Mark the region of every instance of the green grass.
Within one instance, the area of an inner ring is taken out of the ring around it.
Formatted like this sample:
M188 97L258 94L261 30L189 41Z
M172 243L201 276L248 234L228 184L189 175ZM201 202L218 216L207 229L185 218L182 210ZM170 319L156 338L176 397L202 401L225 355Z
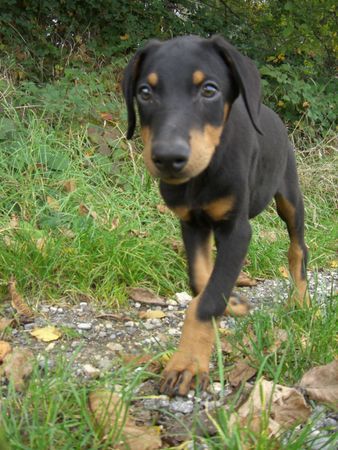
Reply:
M15 88L6 77L0 80L2 116L0 120L0 288L3 298L7 293L7 283L11 276L15 276L19 290L30 304L38 306L40 300L56 303L60 300L76 301L79 294L87 296L99 303L116 308L122 306L127 297L126 289L131 286L146 286L166 296L188 288L184 256L173 247L180 235L177 221L171 213L160 213L156 206L161 202L156 182L149 177L142 162L140 142L126 143L123 133L125 126L125 109L112 72L107 67L100 74L69 70L57 84L38 87L30 83L23 83ZM113 445L116 436L104 442L99 439L89 416L87 404L88 392L97 385L123 384L127 401L131 400L133 387L141 382L144 373L133 379L133 372L124 367L106 379L82 385L72 373L72 366L60 358L55 368L42 372L36 367L25 392L19 395L11 387L3 388L2 413L2 428L14 449L103 449ZM333 299L327 299L327 304L300 311L276 307L271 311L259 311L238 322L236 334L231 338L242 354L249 351L242 343L245 336L253 334L251 353L260 372L268 378L282 384L293 385L309 367L331 361L335 352L333 339L337 314ZM310 249L310 270L334 267L336 233L335 228L335 172L336 160L332 142L328 136L320 143L298 141L298 163L306 210L306 241ZM279 267L287 265L288 236L284 226L271 205L265 212L253 221L253 236L249 251L247 269L254 277L280 277ZM247 436L240 429L228 434L226 412L220 411L217 418L218 434L205 440L210 448L242 449ZM88 136L87 124L98 126L102 132L108 129L110 150L104 155ZM308 424L303 430L289 433L286 444L280 447L290 449L307 448L311 428ZM265 353L273 339L273 331L276 327L286 330L289 338L276 353ZM274 444L264 435L256 437L256 449L272 449ZM219 370L227 371L231 358L222 365L223 355L218 354ZM113 118L106 125L99 112L110 112ZM73 180L76 188L69 193L65 188L65 182ZM81 205L86 205L89 214L80 215ZM67 340L73 339L72 332L66 333Z

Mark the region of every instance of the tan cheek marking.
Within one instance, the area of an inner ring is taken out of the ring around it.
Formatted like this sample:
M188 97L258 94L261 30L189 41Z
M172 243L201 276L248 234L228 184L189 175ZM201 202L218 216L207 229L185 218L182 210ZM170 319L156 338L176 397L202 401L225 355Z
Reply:
M228 213L232 210L235 202L234 196L230 196L221 198L214 201L210 203L202 209L207 213L208 217L209 215L214 221L218 221L224 219Z
M158 77L157 73L153 72L149 74L147 78L148 83L153 87L155 87L158 83Z
M224 123L227 119L229 114L230 109L230 105L226 103L225 102L224 109Z
M205 74L200 70L196 70L193 74L193 84L197 85L201 84L204 80L205 78Z
M216 148L220 141L220 138L223 130L223 126L217 127L210 125L206 125L203 131L199 130L191 130L190 135L190 141L191 155L184 171L191 177L195 176L203 171L208 166Z
M183 221L188 221L190 218L190 211L187 207L183 206L179 206L177 207L169 207L178 218Z
M144 160L147 168L151 175L156 176L157 172L152 160L151 154L152 146L152 134L149 127L145 126L141 128L141 138L144 144L143 155Z
M198 293L202 292L207 284L211 274L213 268L212 255L212 239L210 238L208 242L203 246L197 250L194 261L193 269L194 273L194 281L195 287Z

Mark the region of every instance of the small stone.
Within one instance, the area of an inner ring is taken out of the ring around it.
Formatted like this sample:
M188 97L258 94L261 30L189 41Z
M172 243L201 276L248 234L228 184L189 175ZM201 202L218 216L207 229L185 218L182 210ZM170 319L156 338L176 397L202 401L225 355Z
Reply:
M63 308L59 307L58 309L57 307L57 312L59 313L63 313L63 311L64 313Z
M195 392L194 390L190 390L187 395L188 400L189 399L193 399L195 396Z
M219 326L221 329L225 329L228 328L228 322L226 321L221 321L219 325Z
M177 306L177 301L173 299L168 299L167 301L167 305L172 306Z
M57 307L51 306L50 308L50 312L54 313L57 312L58 308Z
M55 348L56 344L56 342L53 342L49 343L45 349L47 352L53 350Z
M135 308L140 308L141 307L141 303L137 302L135 302L134 305Z
M136 324L132 321L127 321L126 323L125 321L125 326L128 327L134 327L135 325Z
M185 292L180 292L182 293L177 293L176 292L175 297L177 301L180 305L181 306L185 306L191 301L192 297L192 296Z
M145 321L142 325L146 330L152 330L156 328L156 325L155 325L149 321Z
M24 329L27 330L31 330L35 328L36 326L36 324L34 323L28 323L24 325Z
M167 311L174 311L176 309L175 306L171 305L169 305L167 309L169 310Z
M90 330L92 328L92 324L90 323L78 323L77 326L80 330Z
M192 400L186 400L182 398L178 397L177 398L171 401L169 405L169 410L173 412L180 412L178 413L188 414L192 412L194 407L194 404Z
M170 403L169 397L165 395L160 395L153 398L145 399L143 403L144 407L145 408L151 410L159 410L164 408L168 408L168 407Z
M107 370L111 369L113 363L112 362L109 358L103 357L105 358L101 358L98 362L98 364L101 370Z
M179 330L173 328L169 328L168 330L168 334L172 336L175 336L180 334Z
M80 301L79 306L84 309L88 306L88 303L86 302L81 302Z
M113 324L109 322L105 323L105 328L108 329L112 329L113 328Z
M92 378L98 378L100 375L100 370L96 368L90 364L84 364L83 367L85 374Z
M101 338L103 338L107 336L106 332L105 331L101 331L98 333L98 337Z
M42 306L41 308L41 312L44 313L48 313L49 311L49 307L47 306Z
M209 386L208 391L212 393L219 394L222 390L222 384L219 382L215 382Z
M111 343L107 343L106 347L110 350L114 352L119 352L124 350L123 346L122 345L118 343L110 342Z

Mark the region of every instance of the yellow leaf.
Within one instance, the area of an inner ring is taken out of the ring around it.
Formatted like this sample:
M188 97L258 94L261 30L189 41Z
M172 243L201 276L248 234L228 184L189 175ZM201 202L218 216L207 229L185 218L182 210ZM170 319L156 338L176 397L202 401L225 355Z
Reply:
M129 34L125 34L120 36L120 40L125 41L129 39Z
M282 266L280 267L278 268L280 269L278 269L282 277L287 278L289 277L289 273L286 267Z
M166 315L163 311L157 310L149 310L147 311L142 311L139 313L139 317L142 319L161 319L165 317L166 317Z
M2 363L5 358L12 350L11 346L8 342L4 341L0 341L0 363Z
M338 268L338 260L333 260L332 262L331 260L330 267L333 268Z
M46 326L48 327L38 328L33 330L30 334L35 337L39 340L45 342L50 342L59 339L62 335L61 331L56 328L57 327L51 326Z
M47 200L46 198L47 203L50 207L51 209L55 211L59 211L60 209L60 205L58 201L54 198L50 196L47 196Z
M5 376L8 380L12 380L14 386L17 391L21 391L24 386L24 378L28 376L32 372L33 366L32 362L33 358L33 354L30 349L17 348L7 355L3 364L1 367L1 371Z

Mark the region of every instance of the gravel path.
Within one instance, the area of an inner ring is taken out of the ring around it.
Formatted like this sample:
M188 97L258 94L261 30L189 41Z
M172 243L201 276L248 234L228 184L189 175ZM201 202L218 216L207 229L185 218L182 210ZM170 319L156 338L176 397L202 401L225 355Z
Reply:
M176 294L175 298L168 300L166 307L144 305L140 303L131 302L130 309L116 314L106 309L102 310L96 306L84 301L76 305L40 305L39 316L12 330L11 345L29 347L41 359L41 364L45 364L47 354L48 365L52 368L62 352L68 360L74 357L73 372L84 380L102 377L105 373L114 370L121 365L121 355L147 353L151 355L165 351L169 345L177 343L183 322L185 309L190 298L189 294ZM148 380L141 384L136 393L138 397L149 397L132 403L133 414L144 423L156 422L163 425L167 433L166 442L173 446L188 438L194 416L193 412L196 407L200 407L199 418L211 435L215 430L207 419L204 410L207 405L209 412L224 402L220 397L221 383L213 383L209 391L198 398L192 390L186 398L176 397L172 399L158 395L157 384L154 380ZM237 289L249 298L253 308L270 308L277 302L283 302L288 294L287 282L283 280L265 280L250 288ZM315 441L310 448L330 450L334 447L326 442L333 431L338 431L338 416L321 406L315 406L313 416L313 434ZM323 302L338 284L337 274L326 272L319 272L316 276L310 275L310 290L317 292L317 302ZM47 344L39 341L30 335L31 330L53 324L69 338ZM139 319L139 312L151 309L165 312L165 318L144 320ZM221 328L234 328L235 320L226 316L221 322ZM13 317L13 311L10 306L4 309L5 317ZM231 393L231 388L227 387L226 395ZM199 425L200 433L205 432Z

